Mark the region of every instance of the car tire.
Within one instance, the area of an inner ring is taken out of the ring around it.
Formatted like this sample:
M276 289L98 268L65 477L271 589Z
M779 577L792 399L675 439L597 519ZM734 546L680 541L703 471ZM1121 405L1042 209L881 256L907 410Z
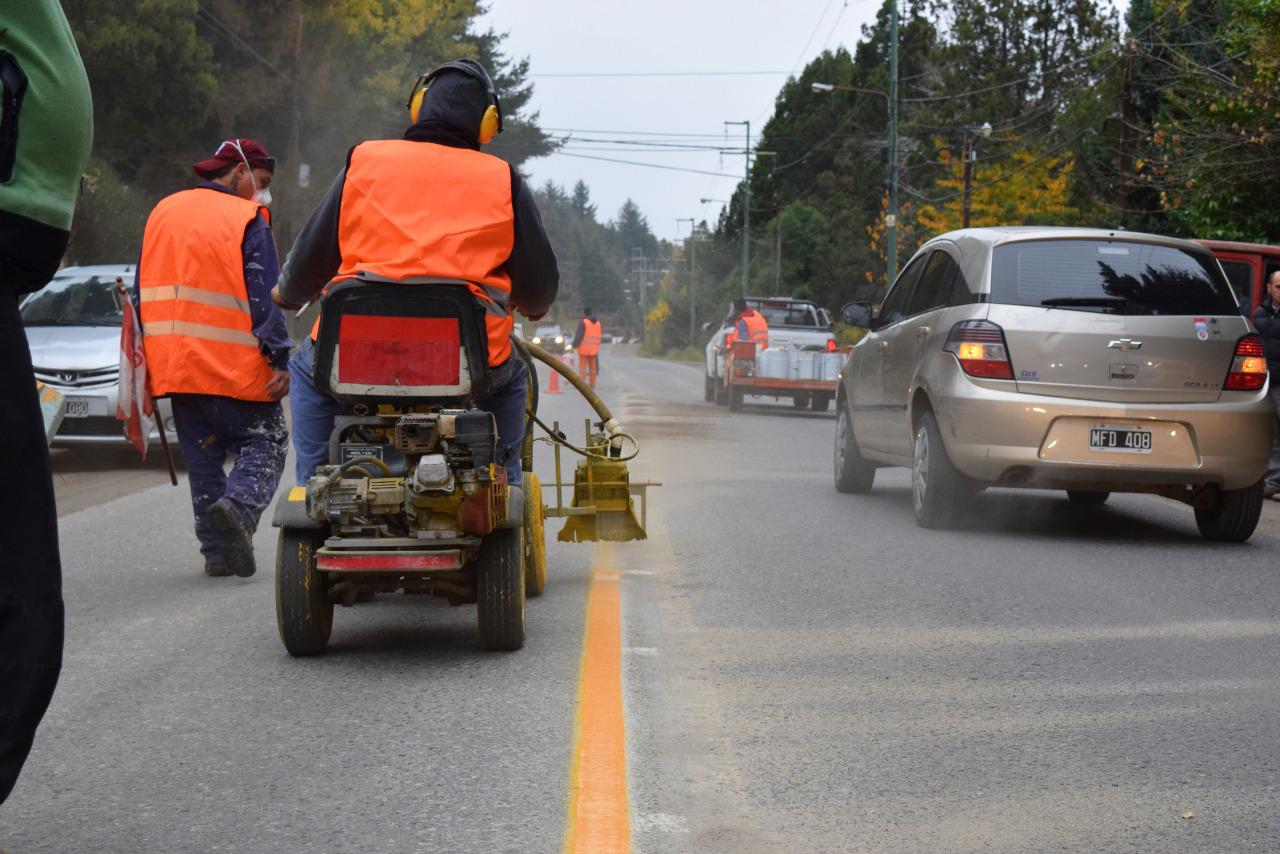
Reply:
M741 412L743 408L744 392L742 388L738 387L731 387L728 391L729 398L728 403L729 410L732 412Z
M841 493L866 495L871 492L876 473L876 467L863 458L853 432L852 419L846 406L841 406L836 428L834 455L833 453L835 489Z
M729 404L729 390L720 378L717 378L714 393L714 403L722 406Z
M1087 507L1094 507L1101 506L1107 502L1111 493L1108 491L1095 491L1067 490L1066 492L1070 502L1075 505Z
M1212 507L1195 510L1195 517L1200 534L1208 540L1222 542L1244 542L1252 535L1258 523L1264 499L1264 485L1261 480L1251 486L1241 489L1219 491Z
M829 408L832 397L830 394L819 394L812 395L810 403L812 412L826 412Z
M704 380L704 402L713 402L716 394L716 379L710 376L706 376Z
M917 524L924 528L947 528L954 524L957 510L972 492L968 479L954 466L947 453L936 417L932 411L926 411L921 417L914 440L911 476L913 510Z

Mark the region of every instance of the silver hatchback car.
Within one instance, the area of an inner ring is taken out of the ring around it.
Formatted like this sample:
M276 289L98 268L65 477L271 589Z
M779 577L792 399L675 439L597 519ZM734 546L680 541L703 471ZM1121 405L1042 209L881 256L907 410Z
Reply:
M878 466L910 466L915 519L923 527L949 526L958 507L979 490L993 486L1064 489L1075 504L1100 505L1113 492L1151 492L1191 504L1202 535L1212 540L1243 541L1251 535L1259 518L1276 414L1268 395L1268 377L1262 341L1244 316L1218 263L1208 250L1192 242L1151 235L1095 229L1012 227L959 230L930 240L909 261L874 315L866 302L843 307L843 322L871 329L853 350L840 378L834 460L836 488L844 492L869 493Z

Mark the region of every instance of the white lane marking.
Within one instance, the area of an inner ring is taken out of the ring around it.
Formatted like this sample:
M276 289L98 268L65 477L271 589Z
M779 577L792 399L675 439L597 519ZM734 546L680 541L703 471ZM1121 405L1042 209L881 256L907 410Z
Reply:
M655 647L648 647L630 646L624 648L624 652L628 654L642 656L656 656L659 650Z

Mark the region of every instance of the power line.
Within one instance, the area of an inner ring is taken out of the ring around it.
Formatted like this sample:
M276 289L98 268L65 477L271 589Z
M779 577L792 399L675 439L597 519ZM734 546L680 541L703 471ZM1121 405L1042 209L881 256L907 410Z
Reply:
M744 176L727 173L683 167L670 166L659 164L580 154L562 151L555 151L546 156L560 156L651 168L664 170L716 176L743 180Z
M197 14L203 14L205 22L213 27L216 32L252 56L260 63L279 76L287 76L284 72L273 64L259 53L232 29L201 4L197 4Z
M655 71L633 72L572 72L532 73L526 76L532 78L646 78L691 77L750 76L768 76L787 75L793 72L785 70L726 70L722 71Z

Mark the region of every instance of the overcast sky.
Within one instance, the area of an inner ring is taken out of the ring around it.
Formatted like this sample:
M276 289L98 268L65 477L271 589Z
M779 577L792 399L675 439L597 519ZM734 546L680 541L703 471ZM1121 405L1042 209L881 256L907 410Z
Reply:
M825 47L854 47L881 0L665 0L494 0L484 22L507 34L507 54L530 59L535 109L541 112L541 124L557 137L571 135L575 141L564 151L526 165L537 185L548 179L569 187L580 178L589 185L603 221L613 217L627 196L637 201L657 235L667 238L688 235L689 225L676 219L694 217L714 222L721 204L700 202L701 198L727 199L744 168L744 158L710 151L654 151L677 145L713 147L743 143L742 127L726 128L722 122L750 120L754 139L772 111L774 97L790 71L798 71ZM612 74L683 72L784 72L765 74L624 77ZM721 174L725 177L586 159L604 157ZM650 145L619 144L632 140Z

